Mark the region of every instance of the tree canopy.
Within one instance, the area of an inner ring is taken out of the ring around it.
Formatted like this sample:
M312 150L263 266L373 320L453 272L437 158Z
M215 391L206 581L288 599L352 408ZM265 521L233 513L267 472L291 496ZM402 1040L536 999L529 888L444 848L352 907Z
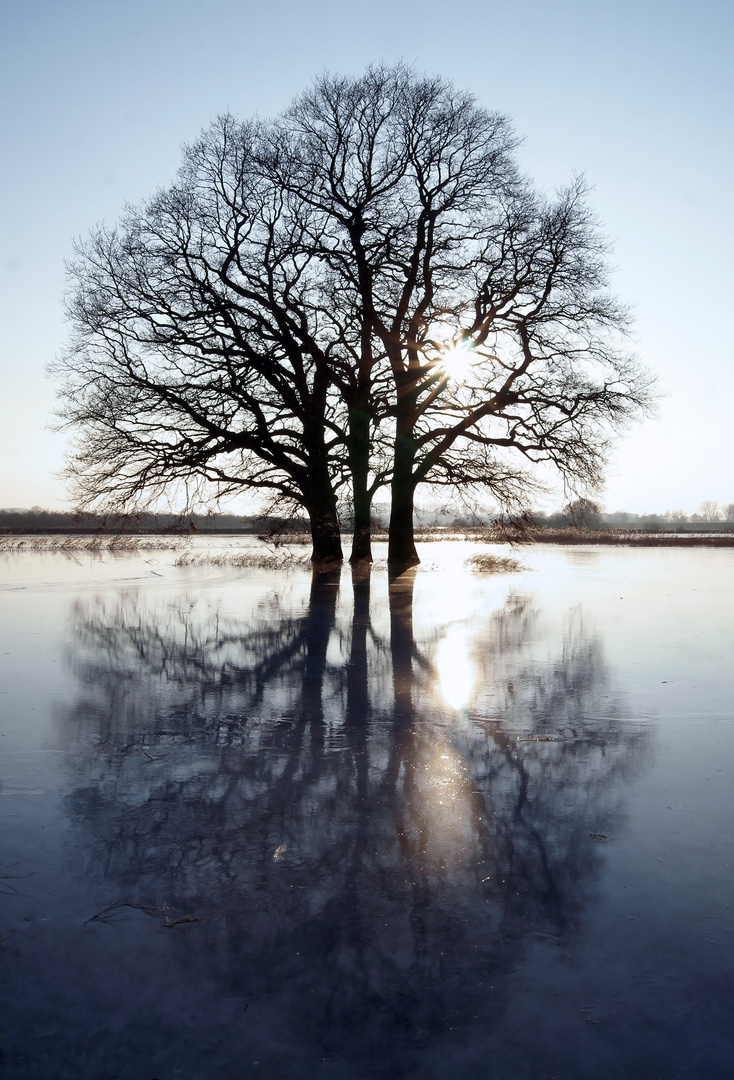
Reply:
M62 419L79 433L68 465L75 497L84 507L111 501L127 507L181 489L191 498L251 489L302 507L310 518L316 561L341 559L338 503L349 497L354 517L353 561L370 560L370 503L380 486L391 486L389 563L396 569L416 563L412 511L418 485L461 485L464 490L488 490L504 510L523 506L535 481L535 465L549 462L573 490L598 488L611 435L649 403L649 384L625 346L627 313L609 291L605 245L580 179L548 200L518 170L511 124L441 78L420 76L407 67L375 66L358 77L323 76L273 121L242 121L222 115L186 150L174 184L125 212L115 228L100 227L78 246L70 271L68 306L74 338L55 368L61 377Z

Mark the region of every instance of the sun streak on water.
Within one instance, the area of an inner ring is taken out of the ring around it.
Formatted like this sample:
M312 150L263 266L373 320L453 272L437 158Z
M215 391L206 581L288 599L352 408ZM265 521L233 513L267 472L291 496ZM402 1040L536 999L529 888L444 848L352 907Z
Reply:
M446 637L439 643L435 660L440 692L446 704L455 709L460 709L466 706L471 698L476 678L474 668L469 657L467 635L465 628L450 628Z

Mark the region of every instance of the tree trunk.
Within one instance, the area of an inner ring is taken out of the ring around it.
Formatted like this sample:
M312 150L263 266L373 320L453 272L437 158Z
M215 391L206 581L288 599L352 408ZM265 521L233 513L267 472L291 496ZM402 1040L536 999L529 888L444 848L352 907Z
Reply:
M350 564L372 563L370 524L371 508L371 498L368 489L370 442L369 437L370 420L366 410L358 407L350 408L349 419L349 463L352 480L354 529Z
M313 564L326 563L342 563L343 556L336 498L329 472L328 457L325 444L323 419L324 409L323 404L312 409L304 424L304 443L308 457L307 479L303 489L304 501L309 515L312 541L312 560Z
M315 564L341 563L343 559L340 531L336 507L336 501L332 492L329 487L324 493L313 495L309 502L308 511L309 515L312 541L312 554L311 561Z
M391 510L389 528L388 564L391 573L399 573L420 562L414 542L413 511L415 484L413 473L413 465L415 457L415 446L412 435L412 426L405 417L398 414L394 456L393 476L391 488Z

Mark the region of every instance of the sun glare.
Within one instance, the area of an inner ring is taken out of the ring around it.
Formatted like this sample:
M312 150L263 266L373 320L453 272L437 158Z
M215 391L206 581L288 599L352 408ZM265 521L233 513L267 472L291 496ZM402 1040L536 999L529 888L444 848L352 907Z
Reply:
M471 368L471 351L465 342L450 345L442 354L441 365L450 379L457 382L465 382Z

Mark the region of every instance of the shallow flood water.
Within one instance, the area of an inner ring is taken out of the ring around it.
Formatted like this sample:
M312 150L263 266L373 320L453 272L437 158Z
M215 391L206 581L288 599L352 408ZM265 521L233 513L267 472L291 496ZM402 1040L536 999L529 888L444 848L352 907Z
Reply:
M480 576L467 569L468 543L425 544L422 567L390 584L379 564L369 578L338 574L175 565L174 552L110 555L26 553L0 556L0 1075L7 1078L121 1080L337 1077L358 1080L569 1080L729 1078L734 1074L734 952L732 786L734 775L734 555L730 550L522 549L523 572Z

